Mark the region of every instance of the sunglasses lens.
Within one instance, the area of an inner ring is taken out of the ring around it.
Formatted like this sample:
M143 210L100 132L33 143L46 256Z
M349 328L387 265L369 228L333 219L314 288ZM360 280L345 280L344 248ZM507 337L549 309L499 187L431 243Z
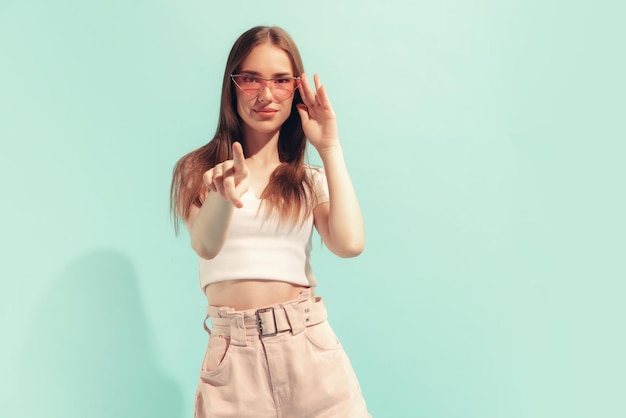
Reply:
M270 89L276 100L281 101L291 97L294 93L297 86L297 79L291 78L279 78L266 80L258 77L247 75L234 75L232 77L235 83L246 95L253 96L257 96L263 88L267 85Z

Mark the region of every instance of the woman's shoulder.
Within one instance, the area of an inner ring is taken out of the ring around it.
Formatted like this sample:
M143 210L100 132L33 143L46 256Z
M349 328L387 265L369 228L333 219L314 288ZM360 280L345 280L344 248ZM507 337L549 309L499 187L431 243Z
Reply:
M322 203L328 201L328 186L325 172L323 168L307 164L305 166L306 174L309 178L312 184L318 203Z
M318 178L325 178L325 172L323 168L324 167L320 167L308 164L304 164L306 175L315 180Z

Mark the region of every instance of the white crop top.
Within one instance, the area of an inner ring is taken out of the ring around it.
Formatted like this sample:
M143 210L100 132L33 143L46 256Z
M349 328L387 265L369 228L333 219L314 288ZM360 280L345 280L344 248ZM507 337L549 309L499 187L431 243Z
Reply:
M229 280L246 279L277 280L307 286L316 286L317 282L310 265L311 240L313 227L313 217L312 212L303 223L289 224L281 224L275 215L267 219L260 201L250 188L241 198L244 207L234 209L226 240L220 252L211 260L199 257L199 280L202 291L210 283ZM307 174L312 176L318 205L329 200L327 181L324 172L320 169L307 166Z

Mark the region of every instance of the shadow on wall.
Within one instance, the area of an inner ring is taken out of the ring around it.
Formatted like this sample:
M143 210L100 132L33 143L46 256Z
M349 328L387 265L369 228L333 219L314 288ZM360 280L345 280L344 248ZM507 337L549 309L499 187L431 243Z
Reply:
M161 372L153 351L149 325L143 309L137 285L137 277L130 262L124 255L111 251L98 251L77 259L43 294L43 299L35 309L16 368L15 396L12 401L15 411L12 417L61 417L171 418L181 415L181 396L179 388Z

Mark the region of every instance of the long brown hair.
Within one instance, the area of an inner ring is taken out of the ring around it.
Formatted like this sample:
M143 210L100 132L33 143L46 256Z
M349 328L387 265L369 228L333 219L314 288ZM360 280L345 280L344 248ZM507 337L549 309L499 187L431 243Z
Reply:
M237 72L241 64L256 45L268 42L284 50L290 58L295 76L300 76L305 70L296 44L286 31L278 27L257 26L245 32L236 40L229 54L224 73L218 126L213 139L205 145L183 156L174 167L173 176L170 192L170 211L178 233L179 218L188 219L192 205L200 207L208 190L202 180L203 173L218 164L232 158L232 144L236 141L243 142L241 120L237 111L236 95L230 75ZM261 196L268 216L278 212L281 220L296 223L310 213L314 205L315 193L309 193L313 188L313 180L306 174L304 163L306 140L296 105L302 102L299 89L295 90L290 117L282 125L279 135L278 148L280 164L271 175L269 182Z

